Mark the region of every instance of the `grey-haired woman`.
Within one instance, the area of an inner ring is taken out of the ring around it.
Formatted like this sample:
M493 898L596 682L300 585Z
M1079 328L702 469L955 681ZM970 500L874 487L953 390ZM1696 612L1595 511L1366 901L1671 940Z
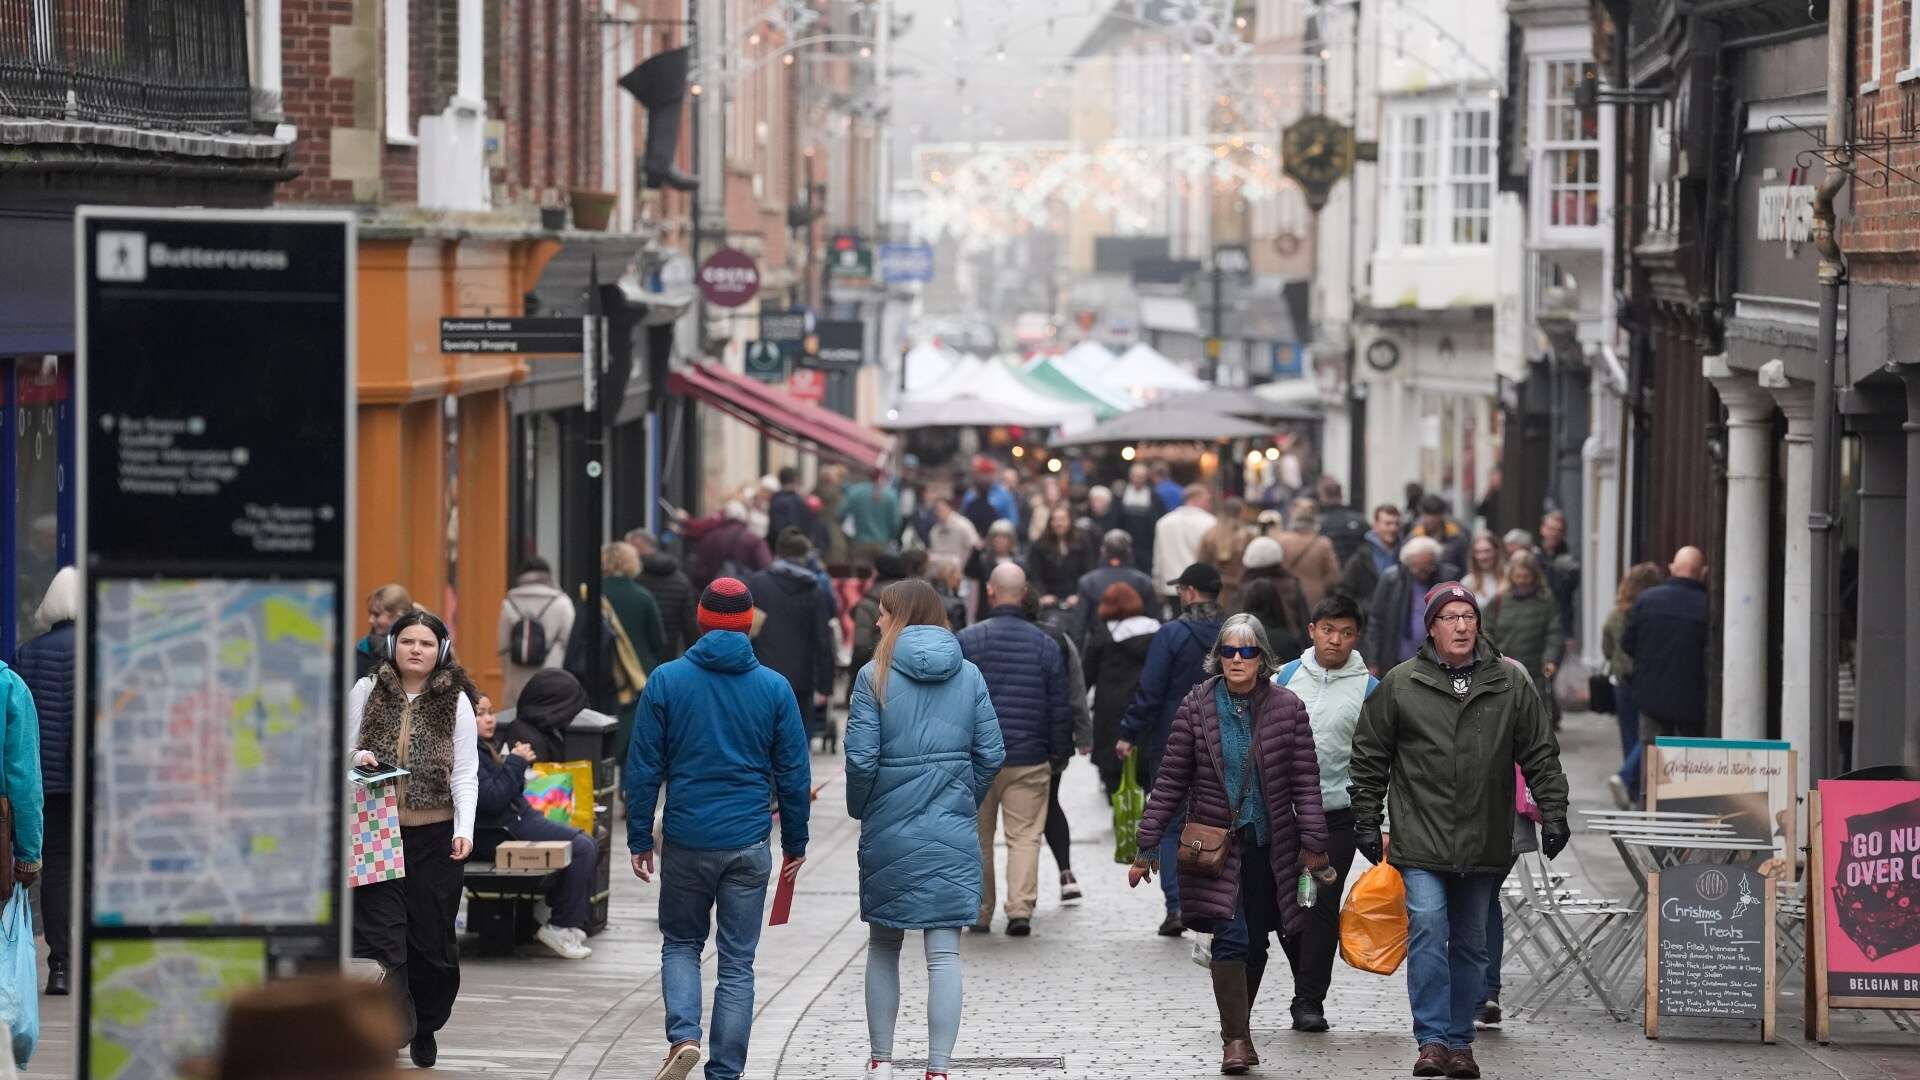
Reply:
M1158 843L1180 806L1188 806L1188 823L1225 829L1230 835L1226 861L1216 877L1180 867L1181 915L1187 927L1214 934L1211 970L1223 1044L1222 1073L1238 1075L1259 1062L1249 1032L1249 1014L1267 963L1271 933L1298 935L1306 923L1295 889L1302 868L1318 871L1327 867L1328 832L1320 795L1319 765L1307 712L1297 695L1270 682L1279 665L1259 620L1243 613L1225 620L1205 665L1210 675L1189 693L1175 713L1158 776L1137 832L1139 855L1128 877L1135 887L1157 870Z

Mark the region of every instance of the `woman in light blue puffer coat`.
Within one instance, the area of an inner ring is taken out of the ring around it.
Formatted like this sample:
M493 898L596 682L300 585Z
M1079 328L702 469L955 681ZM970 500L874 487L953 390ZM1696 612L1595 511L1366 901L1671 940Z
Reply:
M850 815L862 823L859 852L862 917L871 927L865 991L871 1052L865 1075L872 1080L891 1080L893 1032L900 998L898 967L905 930L923 930L929 977L929 1048L926 1078L945 1078L962 1013L959 931L977 918L983 885L976 813L1004 758L1002 737L985 681L948 629L942 600L926 582L911 578L890 585L880 592L879 641L873 660L856 674L845 737L847 796Z

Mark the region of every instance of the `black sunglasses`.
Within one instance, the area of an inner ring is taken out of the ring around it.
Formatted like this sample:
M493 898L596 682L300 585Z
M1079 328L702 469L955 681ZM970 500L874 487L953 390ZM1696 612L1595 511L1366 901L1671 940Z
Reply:
M1216 650L1217 655L1224 659L1232 659L1236 658L1246 660L1256 659L1261 656L1262 650L1257 646L1247 646L1217 645Z

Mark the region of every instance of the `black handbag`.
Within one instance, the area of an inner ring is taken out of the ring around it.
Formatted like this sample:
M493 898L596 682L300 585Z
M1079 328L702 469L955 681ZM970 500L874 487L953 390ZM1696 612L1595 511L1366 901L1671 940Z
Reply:
M1593 673L1588 676L1589 706L1590 711L1606 714L1616 713L1617 706L1614 688L1609 676L1599 673Z

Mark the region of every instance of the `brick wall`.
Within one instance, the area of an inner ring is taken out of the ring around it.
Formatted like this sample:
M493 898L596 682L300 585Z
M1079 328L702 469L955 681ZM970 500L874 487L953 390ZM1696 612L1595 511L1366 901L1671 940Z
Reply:
M331 131L354 127L354 79L334 73L333 40L336 30L349 31L354 18L351 0L289 0L282 6L284 110L287 122L296 126L300 134L293 147L293 165L301 175L280 187L278 197L281 202L345 202L353 198L352 181L333 178Z
M1851 214L1841 222L1841 245L1848 257L1850 277L1855 281L1920 282L1920 269L1909 256L1920 251L1920 185L1897 174L1895 169L1920 177L1920 146L1894 146L1882 188L1856 180L1850 183ZM1909 35L1914 29L1909 4L1901 0L1852 0L1856 88L1873 79L1873 56L1880 53L1878 90L1855 94L1856 125L1901 138L1898 121L1908 94L1920 95L1920 81L1900 82L1898 74L1909 67ZM1884 4L1879 40L1873 35L1875 7ZM1857 166L1866 175L1876 175L1881 167L1862 160Z

